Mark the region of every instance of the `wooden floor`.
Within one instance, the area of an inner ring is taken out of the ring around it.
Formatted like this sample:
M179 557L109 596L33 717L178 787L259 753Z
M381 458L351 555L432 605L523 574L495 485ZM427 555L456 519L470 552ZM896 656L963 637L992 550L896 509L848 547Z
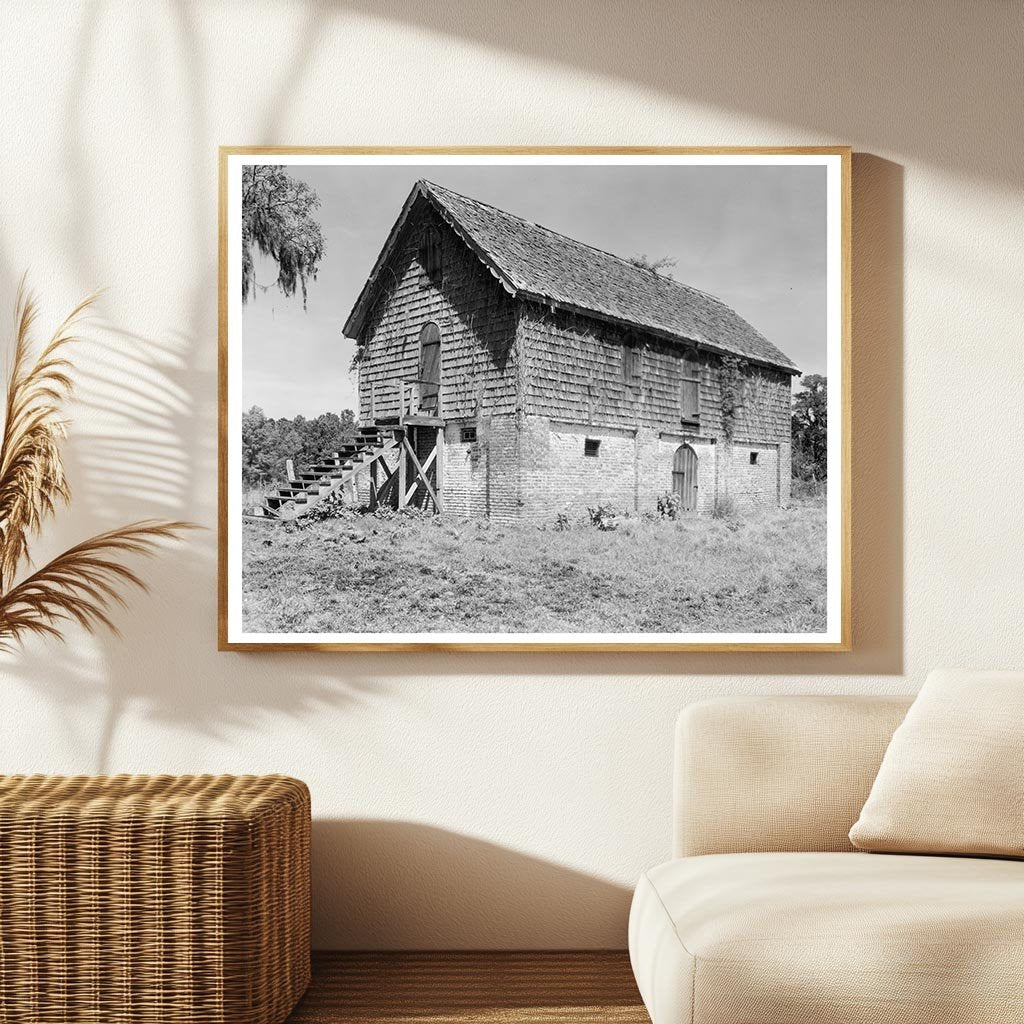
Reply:
M312 985L288 1024L339 1024L377 1022L384 1024L513 1024L539 1022L549 1024L650 1024L638 994L625 952L520 952L468 953L314 953Z

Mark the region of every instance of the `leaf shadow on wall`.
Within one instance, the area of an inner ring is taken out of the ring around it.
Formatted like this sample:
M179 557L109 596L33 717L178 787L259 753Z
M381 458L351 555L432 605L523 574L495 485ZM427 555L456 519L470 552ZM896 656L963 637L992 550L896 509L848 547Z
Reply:
M474 838L416 822L372 820L315 820L312 841L314 908L313 929L322 948L343 949L539 949L578 948L580 935L603 936L601 948L624 948L631 890L587 874Z
M1019 52L1023 30L1019 4L998 0L966 5L958 0L934 0L925 18L915 5L822 4L806 0L767 5L707 0L626 4L616 2L484 4L469 0L430 5L413 0L333 0L331 13L357 14L370 20L396 22L482 47L519 54L537 62L640 85L668 97L704 105L713 119L716 111L735 112L776 130L776 143L833 141L904 154L955 174L1018 184L1024 179L1017 134L1004 128L1019 122ZM688 135L667 118L665 136L594 141L662 145L714 145L696 118ZM453 101L426 75L420 82L419 103L449 109ZM551 114L544 91L520 99ZM811 136L793 139L787 127Z
M132 519L162 516L212 523L216 500L216 247L216 151L210 147L204 57L193 6L178 1L163 8L179 60L181 99L190 135L179 142L191 153L189 179L181 183L180 228L196 258L185 273L182 327L149 337L109 319L85 331L85 342L74 354L77 387L71 432L65 451L74 504L38 546L40 553ZM217 739L235 727L251 727L260 716L304 718L323 708L361 706L387 691L381 683L340 679L328 656L277 654L272 671L254 671L251 660L216 654L215 530L188 537L139 567L151 593L126 593L129 610L113 615L124 638L103 634L89 640L70 627L65 648L31 642L23 655L9 659L4 672L48 697L67 733L70 770L115 771L125 767L117 751L118 729L129 711L166 724L189 726L190 735ZM67 89L63 166L75 201L61 223L67 274L75 299L95 289L97 268L115 250L106 223L123 183L101 173L106 157L92 141L88 107L113 10L98 2L83 9L74 68ZM285 108L287 94L313 58L320 8L311 6L291 70L265 113L266 132L273 135ZM20 274L1 244L0 264L7 292ZM110 294L100 299L100 313L133 298L118 295L120 280L115 273ZM237 760L223 770L277 770L288 766ZM132 768L161 771L160 764L135 750ZM212 770L208 759L194 770Z
M95 771L117 770L112 758L120 719L130 709L163 723L188 725L193 733L216 739L234 727L250 727L260 715L305 717L321 708L358 705L385 691L381 684L339 680L326 659L279 654L272 672L252 672L244 659L216 655L216 603L212 569L215 559L213 531L187 535L182 543L165 546L155 559L137 563L151 592L126 592L128 611L115 614L122 638L102 634L84 643L69 629L69 645L59 652L59 668L35 645L6 670L46 695L58 707L104 708L99 722L84 743L83 757L95 759ZM196 459L195 425L209 422L194 406L194 396L211 387L209 375L186 365L193 344L183 336L157 341L106 326L95 332L79 350L76 378L79 407L101 428L73 434L66 448L74 498L72 511L61 518L61 538L78 539L130 518L150 516L188 517L208 503L216 488L209 460Z

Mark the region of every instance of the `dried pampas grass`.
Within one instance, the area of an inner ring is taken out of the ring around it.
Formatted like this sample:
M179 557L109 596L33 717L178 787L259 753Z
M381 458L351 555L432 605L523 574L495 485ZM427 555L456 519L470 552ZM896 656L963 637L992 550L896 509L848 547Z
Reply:
M102 626L117 632L110 615L113 605L124 605L123 586L146 587L140 576L120 562L123 556L154 554L160 541L174 538L195 524L175 521L143 521L102 533L75 545L15 584L19 570L30 561L29 541L70 497L59 448L67 433L62 410L73 394L72 366L65 349L77 339L75 331L94 302L95 295L78 304L38 353L32 336L39 306L22 281L18 294L13 358L6 393L6 412L0 452L0 650L7 650L30 634L62 639L62 627L73 620L91 632Z

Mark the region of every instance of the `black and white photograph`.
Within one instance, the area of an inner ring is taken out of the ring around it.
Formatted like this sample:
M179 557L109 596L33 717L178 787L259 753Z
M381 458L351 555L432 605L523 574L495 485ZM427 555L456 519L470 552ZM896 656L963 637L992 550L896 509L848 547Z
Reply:
M222 150L222 645L614 647L843 649L849 637L844 536L849 532L843 453L849 442L843 366L848 344L846 152L838 150L483 153Z

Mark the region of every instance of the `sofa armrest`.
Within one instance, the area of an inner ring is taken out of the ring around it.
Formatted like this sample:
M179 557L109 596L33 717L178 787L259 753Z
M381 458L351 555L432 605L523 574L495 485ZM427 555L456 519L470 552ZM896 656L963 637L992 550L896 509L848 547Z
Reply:
M676 736L674 857L736 852L813 851L825 852L854 850L847 836L867 797L892 734L904 718L912 697L824 696L732 697L693 704L680 713Z

